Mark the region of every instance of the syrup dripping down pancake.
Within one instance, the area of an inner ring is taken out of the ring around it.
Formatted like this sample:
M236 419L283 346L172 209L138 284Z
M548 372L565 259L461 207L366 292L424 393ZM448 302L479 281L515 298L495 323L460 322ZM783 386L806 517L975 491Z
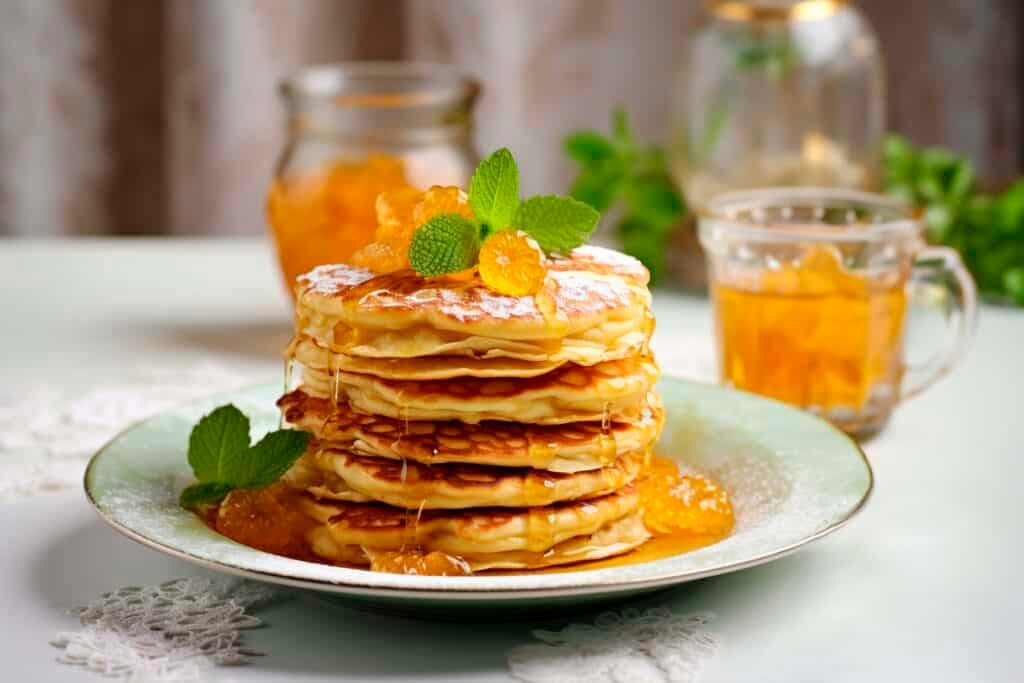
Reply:
M300 499L299 506L317 525L308 536L315 553L329 560L365 564L370 561L363 550L394 551L413 548L423 552L439 552L463 558L477 569L489 558L494 561L507 560L514 556L498 557L503 553L519 554L520 564L508 564L504 566L543 566L543 555L559 545L574 538L594 536L610 523L635 515L639 518L639 496L631 484L614 493L594 499L529 508L479 508L459 511L433 510L410 511L385 505L316 501L310 497ZM607 538L607 544L616 548L614 552L622 552L622 538ZM645 529L642 540L634 530L628 535L639 543L649 537ZM577 559L595 559L593 555ZM361 553L365 558L361 563L358 558Z
M423 381L387 380L368 375L338 371L332 374L309 368L302 369L303 388L308 393L327 398L344 396L353 409L360 412L403 420L457 420L468 423L491 420L538 424L560 424L583 421L629 421L637 418L644 398L658 379L659 369L650 358L637 357L603 363L589 367L566 365L538 377L528 378L463 378Z
M398 461L355 454L344 450L326 448L314 443L303 457L305 467L311 470L304 483L298 476L295 485L303 486L316 497L357 502L373 500L410 510L459 509L483 507L533 507L568 501L594 498L609 494L631 483L640 473L648 456L642 453L625 454L603 468L575 473L556 473L528 468L514 468L461 464L457 463L426 465L412 461ZM316 474L323 476L317 481Z
M576 472L601 468L620 455L647 451L660 435L665 413L657 395L651 391L645 398L633 422L611 422L604 430L600 422L585 422L546 426L499 422L464 423L456 421L403 421L381 416L356 413L345 401L334 405L330 399L311 396L300 389L284 395L277 402L286 422L299 429L310 432L318 439L330 446L353 450L358 453L399 460L407 459L427 464L444 463L466 463L511 467L531 467L556 472Z

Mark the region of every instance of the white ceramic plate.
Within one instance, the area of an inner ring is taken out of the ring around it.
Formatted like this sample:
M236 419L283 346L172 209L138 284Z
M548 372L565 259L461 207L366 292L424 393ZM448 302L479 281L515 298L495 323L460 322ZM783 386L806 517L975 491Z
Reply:
M665 559L617 567L562 573L459 577L408 576L335 567L284 558L246 547L219 535L177 504L179 492L193 480L186 458L188 435L193 423L216 406L232 401L252 418L254 439L278 424L274 403L281 386L262 386L218 396L160 414L124 431L93 457L85 477L86 493L102 518L121 533L156 550L226 573L323 592L376 609L396 611L551 607L617 598L753 566L782 556L839 528L864 506L872 489L872 471L860 448L844 434L816 417L767 399L717 387L666 378L657 385L667 409L666 429L657 450L723 483L732 496L737 515L735 533L717 544Z

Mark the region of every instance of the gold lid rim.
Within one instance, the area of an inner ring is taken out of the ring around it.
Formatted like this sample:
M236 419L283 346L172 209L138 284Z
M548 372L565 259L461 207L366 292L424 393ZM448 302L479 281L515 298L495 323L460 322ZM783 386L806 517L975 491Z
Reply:
M852 4L852 0L798 0L786 5L774 5L752 0L707 0L706 5L707 11L716 18L739 22L775 22L812 21L827 18Z

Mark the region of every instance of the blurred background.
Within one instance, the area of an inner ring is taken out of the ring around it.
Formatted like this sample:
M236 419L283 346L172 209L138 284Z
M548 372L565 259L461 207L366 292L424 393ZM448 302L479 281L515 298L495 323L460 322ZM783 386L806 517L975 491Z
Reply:
M68 235L257 234L267 231L264 210L267 188L286 135L285 112L275 87L281 78L301 65L352 59L419 59L452 63L477 76L484 88L474 113L476 146L483 155L499 146L510 146L524 170L525 193L566 189L574 177L574 166L562 150L562 138L581 127L607 130L614 106L627 108L637 133L653 141L666 141L670 131L671 85L705 4L697 0L343 0L0 0L0 234L38 237ZM873 27L884 57L887 130L903 133L916 144L941 145L973 162L982 187L1003 188L1022 172L1024 161L1024 3L1016 0L862 0L856 4Z

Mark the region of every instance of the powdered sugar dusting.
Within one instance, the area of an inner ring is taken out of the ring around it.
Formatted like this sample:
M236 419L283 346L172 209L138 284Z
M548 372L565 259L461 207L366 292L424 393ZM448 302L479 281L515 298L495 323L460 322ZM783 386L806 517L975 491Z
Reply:
M298 281L308 285L308 290L324 295L332 295L350 287L358 285L371 279L375 276L371 271L344 264L329 264L316 267L307 273L299 276Z
M555 259L549 275L556 284L553 300L557 311L568 316L593 314L646 302L638 302L637 283L640 276L646 283L646 271L634 259L607 249L589 247L575 250L571 259ZM546 321L532 296L517 297L500 294L483 285L426 279L419 288L412 288L408 291L390 286L387 280L382 278L380 288L363 294L357 303L360 308L380 311L395 310L428 311L461 322L470 322L487 318L497 320L529 320ZM367 270L346 265L321 265L299 278L308 293L332 298L373 279L375 275Z
M644 274L646 270L640 261L633 257L616 250L590 245L584 245L573 250L571 255L574 260L584 260L611 267L626 272L631 272L639 275Z

